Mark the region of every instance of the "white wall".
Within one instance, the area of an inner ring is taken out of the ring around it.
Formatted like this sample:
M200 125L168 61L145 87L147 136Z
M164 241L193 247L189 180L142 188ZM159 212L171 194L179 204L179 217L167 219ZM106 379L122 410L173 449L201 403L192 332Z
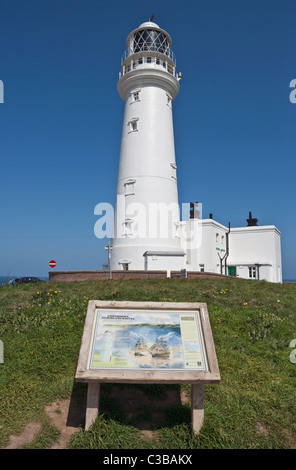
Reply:
M229 243L229 251L228 266L237 266L237 273L238 277L249 278L249 266L259 265L259 279L271 282L282 282L281 247L280 238L281 234L275 226L256 226L252 227L248 227L232 228L230 232Z
M227 259L227 266L236 266L237 277L249 279L249 267L256 267L256 279L258 279L258 268L259 270L259 279L271 282L282 282L281 246L280 233L278 229L274 226L256 226L254 227L245 227L231 228L229 235L229 255ZM181 246L184 250L186 254L185 259L185 268L189 271L200 271L203 264L205 272L210 272L221 273L219 254L222 259L226 252L226 239L228 228L211 219L197 220L199 219L192 219L181 223ZM225 259L222 262L222 274L225 274ZM187 238L190 230L192 234L191 241Z
M201 266L202 264L205 272L209 272L220 273L220 260L219 255L223 258L226 248L226 236L227 228L212 219L205 219L201 220L197 219L191 219L181 223L181 246L184 250L186 254L185 261L185 266L188 271L201 271ZM188 239L189 232L192 234L191 239ZM222 272L224 275L224 267Z
M174 256L154 255L148 255L150 256L145 256L145 260L146 270L155 270L168 271L166 270L172 271L184 269L184 256Z
M157 84L141 84L141 76L139 72L138 85L129 90L126 97L122 134L117 187L117 196L122 199L120 204L116 204L113 245L114 249L112 255L112 269L117 269L121 259L131 258L130 269L143 269L143 255L146 250L161 251L180 251L180 240L176 235L175 225L180 219L179 212L173 126L172 103L168 101L168 93L165 88ZM156 219L152 213L156 205L168 208L168 214L159 216L158 228ZM123 229L126 220L132 220L129 226L130 234L123 236ZM126 195L126 187L133 180L133 193ZM137 119L137 129L132 132L130 123ZM161 231L163 221L168 225L167 234ZM139 92L139 101L134 101L133 92ZM159 83L164 85L165 81ZM176 268L180 265L178 261Z

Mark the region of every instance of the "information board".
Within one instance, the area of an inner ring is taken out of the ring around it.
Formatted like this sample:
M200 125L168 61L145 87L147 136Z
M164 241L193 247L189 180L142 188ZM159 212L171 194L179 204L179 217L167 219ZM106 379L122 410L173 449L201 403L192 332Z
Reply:
M191 384L191 411L193 432L198 433L204 422L204 384L220 383L220 375L208 313L206 303L172 302L140 302L89 300L76 372L75 381L88 383L85 429L88 429L97 418L101 383L178 384L184 383Z
M208 371L208 366L199 311L171 311L167 310L151 311L120 309L101 309L97 308L95 312L95 318L92 337L92 343L89 360L89 369L116 369L127 370L140 369L163 370L185 370Z

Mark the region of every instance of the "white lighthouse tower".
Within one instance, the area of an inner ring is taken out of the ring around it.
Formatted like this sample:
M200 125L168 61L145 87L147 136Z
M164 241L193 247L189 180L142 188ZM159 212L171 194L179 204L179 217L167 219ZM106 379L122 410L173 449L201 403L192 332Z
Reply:
M118 83L118 90L121 97L125 102L117 186L117 193L111 266L112 270L167 270L184 268L184 252L181 248L179 228L180 217L179 212L172 109L172 104L178 93L181 74L176 74L176 62L171 47L170 35L151 20L142 24L127 36L127 48L122 58L122 66Z

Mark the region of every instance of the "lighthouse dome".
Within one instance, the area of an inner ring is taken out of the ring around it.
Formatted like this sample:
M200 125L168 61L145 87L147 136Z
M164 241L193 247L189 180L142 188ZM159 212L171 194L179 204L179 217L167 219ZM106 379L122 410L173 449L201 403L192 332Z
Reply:
M145 22L140 25L139 28L154 27L159 28L159 27L156 23L148 21L149 22Z

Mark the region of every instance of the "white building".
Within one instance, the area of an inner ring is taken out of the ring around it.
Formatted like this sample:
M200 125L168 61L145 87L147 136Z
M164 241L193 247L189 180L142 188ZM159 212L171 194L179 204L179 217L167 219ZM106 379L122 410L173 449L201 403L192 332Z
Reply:
M190 271L195 271L217 273L249 279L265 280L271 282L282 282L281 243L281 233L274 225L262 226L257 226L257 219L253 219L250 212L247 221L247 226L234 228L226 227L212 219L202 219L194 218L187 221L181 222L182 229L181 246L185 252L185 270ZM193 236L193 243L188 238L189 230Z
M211 219L199 219L198 212L193 211L189 220L181 222L178 200L177 177L173 125L172 104L178 93L181 74L176 72L176 61L171 48L171 37L154 22L149 21L142 24L127 36L127 48L122 58L122 65L118 83L118 92L125 103L117 185L117 192L112 249L111 270L160 270L171 271L180 270L219 273L238 277L265 280L272 282L282 282L280 233L275 226L259 226L249 213L248 226L233 228L226 227Z

